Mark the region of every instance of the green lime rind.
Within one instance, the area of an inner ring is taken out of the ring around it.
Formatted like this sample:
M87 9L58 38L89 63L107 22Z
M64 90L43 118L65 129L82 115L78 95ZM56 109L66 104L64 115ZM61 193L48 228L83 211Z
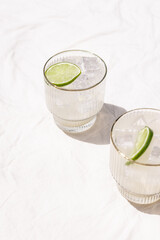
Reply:
M71 63L65 62L60 62L51 66L45 71L45 75L50 83L59 87L65 86L73 82L81 73L81 69L76 65Z
M151 142L153 135L153 131L148 127L146 126L139 132L135 146L134 152L131 154L130 158L134 161L138 159L146 150Z
M134 161L128 161L124 164L127 166L128 166L134 163Z

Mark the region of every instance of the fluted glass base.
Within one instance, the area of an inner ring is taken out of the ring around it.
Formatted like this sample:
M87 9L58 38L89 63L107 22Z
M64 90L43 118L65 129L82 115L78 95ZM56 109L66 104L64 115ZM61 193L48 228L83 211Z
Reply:
M76 121L67 120L61 119L56 116L53 116L55 121L59 128L63 130L64 132L71 133L79 133L87 130L91 128L94 124L96 120L96 116L94 116L90 118L84 120Z
M150 204L159 200L160 198L160 193L155 194L151 195L147 195L132 193L128 191L119 185L117 184L119 190L122 195L123 196L128 200L135 203L142 204Z

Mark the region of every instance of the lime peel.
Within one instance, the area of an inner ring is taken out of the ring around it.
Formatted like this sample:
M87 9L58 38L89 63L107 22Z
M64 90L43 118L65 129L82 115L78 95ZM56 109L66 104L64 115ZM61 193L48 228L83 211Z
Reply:
M137 140L135 146L133 153L130 155L130 159L133 161L128 161L127 160L126 165L130 165L130 164L134 163L134 161L138 159L146 150L150 144L153 136L153 132L149 127L145 126L138 134Z

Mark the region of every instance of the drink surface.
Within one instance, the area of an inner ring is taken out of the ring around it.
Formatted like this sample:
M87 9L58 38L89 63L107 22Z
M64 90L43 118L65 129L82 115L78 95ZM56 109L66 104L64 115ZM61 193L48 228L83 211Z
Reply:
M134 148L138 134L140 130L147 126L153 130L153 137L150 143L150 144L144 153L139 157L137 161L141 163L152 164L160 164L160 118L155 116L153 116L150 114L146 117L142 112L141 116L135 117L136 116L131 117L130 122L130 128L128 128L129 126L126 128L115 128L114 135L115 144L117 145L118 149L128 157L130 157L131 154Z
M95 85L104 78L105 67L101 60L95 56L80 56L76 55L78 56L68 56L60 57L54 61L54 64L58 63L63 62L69 63L77 65L80 69L81 70L81 74L71 83L66 85L67 86L63 86L64 89L75 89L73 90L84 89L89 88Z

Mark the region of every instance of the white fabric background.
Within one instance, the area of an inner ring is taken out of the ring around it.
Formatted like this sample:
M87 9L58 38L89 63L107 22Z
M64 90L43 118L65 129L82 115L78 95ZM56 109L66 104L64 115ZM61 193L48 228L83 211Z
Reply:
M147 107L160 108L160 1L155 0L46 0L0 0L0 118L0 240L112 240L151 240L160 240L160 202L147 206L140 206L130 203L120 195L112 178L109 169L109 131L114 119L127 110L140 107ZM69 136L62 132L55 124L51 115L45 107L42 69L45 62L50 56L60 51L68 49L85 49L96 53L106 61L108 69L105 100L105 104L94 127L86 133L74 136Z

